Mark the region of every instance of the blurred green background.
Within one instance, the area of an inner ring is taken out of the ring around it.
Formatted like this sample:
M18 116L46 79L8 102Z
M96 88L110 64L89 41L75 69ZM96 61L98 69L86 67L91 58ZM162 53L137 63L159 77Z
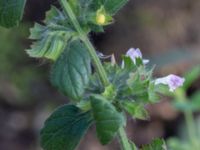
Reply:
M41 22L45 15L45 11L49 9L51 4L58 5L58 1L54 0L28 0L23 21L20 26L11 30L0 28L0 150L40 150L38 137L39 131L50 112L60 104L67 103L67 98L62 95L53 88L49 82L49 71L50 63L45 60L39 60L28 57L24 50L30 46L31 41L27 39L29 35L29 28L33 26L33 21ZM144 57L150 59L150 65L156 64L155 76L164 76L171 73L179 75L182 75L195 66L200 65L200 21L199 17L200 11L200 0L130 0L129 4L115 17L115 23L107 28L105 33L97 34L91 34L91 39L98 50L108 55L114 53L120 64L120 55L124 53L131 47L140 48L143 53ZM174 109L171 105L170 98L163 97L163 102L152 106L146 106L151 116L151 121L143 121L128 119L128 136L138 145L149 143L154 137L163 137L167 139L173 136L185 135L183 115ZM117 141L113 141L109 146L101 146L96 139L94 132L95 128L92 127L86 137L81 143L79 150L119 150ZM188 97L200 89L200 77L192 83L187 92ZM195 112L195 118L198 124L200 118L198 112Z

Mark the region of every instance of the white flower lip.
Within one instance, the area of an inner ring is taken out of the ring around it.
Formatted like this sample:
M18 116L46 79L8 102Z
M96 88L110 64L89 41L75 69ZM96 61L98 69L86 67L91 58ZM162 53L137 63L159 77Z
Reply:
M185 80L185 79L176 75L172 74L169 75L165 77L159 78L155 80L155 85L160 84L168 85L169 89L169 91L173 92L173 91L179 87L183 86L183 84Z

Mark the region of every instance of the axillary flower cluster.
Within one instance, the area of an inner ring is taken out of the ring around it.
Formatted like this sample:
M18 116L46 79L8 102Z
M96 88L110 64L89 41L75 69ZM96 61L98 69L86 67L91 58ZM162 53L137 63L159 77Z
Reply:
M172 74L168 75L167 76L155 79L155 82L154 80L155 85L162 84L167 85L169 87L169 91L173 92L179 87L183 86L185 79L176 75ZM143 61L144 66L145 64L149 63L149 60L147 59L142 59L142 54L139 48L131 48L126 52L126 56L130 57L133 62L136 63L136 58L141 58ZM124 62L122 62L122 68L124 68Z

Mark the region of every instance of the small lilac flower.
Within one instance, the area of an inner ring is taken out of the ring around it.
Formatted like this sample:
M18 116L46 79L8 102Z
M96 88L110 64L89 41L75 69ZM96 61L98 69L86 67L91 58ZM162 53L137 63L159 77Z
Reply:
M126 56L127 56L131 58L131 59L134 63L135 65L136 61L136 58L141 58L142 60L142 54L139 48L135 49L136 48L131 48L127 51ZM143 59L143 64L145 64L149 63L149 60L145 59ZM124 68L124 62L122 62L122 68Z
M185 80L185 79L180 77L176 75L171 74L169 75L168 76L156 79L155 82L156 86L158 84L163 84L168 85L169 89L169 91L173 92L175 89L183 85L183 84Z

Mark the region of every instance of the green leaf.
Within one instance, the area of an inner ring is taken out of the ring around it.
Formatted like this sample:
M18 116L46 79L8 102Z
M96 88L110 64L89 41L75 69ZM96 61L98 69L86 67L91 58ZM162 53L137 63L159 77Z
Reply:
M141 150L167 150L166 144L165 144L164 140L160 139L155 139L153 142L147 145L143 146Z
M109 86L105 87L105 89L103 93L102 94L104 97L110 101L113 101L115 98L117 94L115 86L114 87L111 83Z
M158 101L160 98L156 90L156 84L155 86L154 82L152 82L149 84L148 91L148 97L150 102L154 103L158 102Z
M169 89L167 85L160 84L156 84L158 85L155 85L155 92L156 92L163 95L171 97L174 97L174 93L169 91Z
M129 0L101 0L104 1L104 6L107 11L108 12L112 15L116 14Z
M45 20L44 21L45 24L52 23L52 24L55 23L53 24L57 23L61 25L63 24L61 23L65 23L63 22L67 20L64 20L68 18L58 9L54 6L52 5L50 10L46 12Z
M184 84L183 87L186 91L190 86L191 86L193 82L199 78L200 78L200 65L199 65L195 67L189 71L184 75L185 79L186 79Z
M110 102L100 95L93 95L91 98L91 102L92 110L94 118L96 125L97 136L100 141L103 145L107 144L115 137L117 132L118 132L119 128L123 126L124 124L124 118L122 114L118 112L117 111L113 105Z
M195 145L191 144L191 143L189 139L185 140L183 140L181 141L180 139L176 138L171 138L167 140L167 144L170 150L191 150L196 149L192 147Z
M89 78L91 74L91 60L87 50L81 41L77 40L79 41L74 41L70 43L64 51L62 55L61 55L53 66L52 68L51 75L51 80L52 84L65 94L72 100L80 101L81 98L85 91L85 89L89 82Z
M122 59L123 57L123 65L122 65L124 69L135 71L137 68L137 66L136 66L131 58L127 56L123 56Z
M70 25L68 21L68 18L59 10L56 7L52 6L50 11L47 12L46 15L44 22L47 25L41 25L36 23L34 27L30 29L31 34L29 38L36 41L31 45L31 48L27 50L27 54L28 53L30 57L41 58L45 58L50 59L55 61L60 55L63 51L68 43L69 39L73 40L77 39L78 35L76 35L76 33Z
M127 85L128 87L127 92L125 91L128 97L132 96L130 97L136 101L140 101L147 102L149 101L149 95L148 91L149 83L150 83L149 79L142 79L143 77L144 76L139 73L140 72L134 72L136 73L131 73L129 79L127 81Z
M117 88L117 91L119 91L124 88L125 85L126 87L126 82L129 77L130 71L131 70L126 69L122 69L121 67L117 65L113 65L110 63L104 63L104 67L108 76L109 80L114 86L115 87Z
M200 91L199 91L195 93L191 96L190 101L184 101L176 100L173 104L176 108L177 109L181 111L194 111L192 112L199 111L200 109Z
M26 1L27 0L0 0L0 26L6 27L8 28L18 25L20 20L22 19L23 11L24 13L24 8Z
M47 119L43 128L41 131L41 144L44 149L45 150L74 150L79 143L82 137L83 137L87 130L90 126L92 122L92 118L90 112L83 112L77 107L73 105L65 105L61 107L60 107Z
M135 103L136 102L127 101L125 101L121 104L123 104L123 108L134 118L138 119L145 120L149 119L149 115L147 111L144 107L144 105Z

